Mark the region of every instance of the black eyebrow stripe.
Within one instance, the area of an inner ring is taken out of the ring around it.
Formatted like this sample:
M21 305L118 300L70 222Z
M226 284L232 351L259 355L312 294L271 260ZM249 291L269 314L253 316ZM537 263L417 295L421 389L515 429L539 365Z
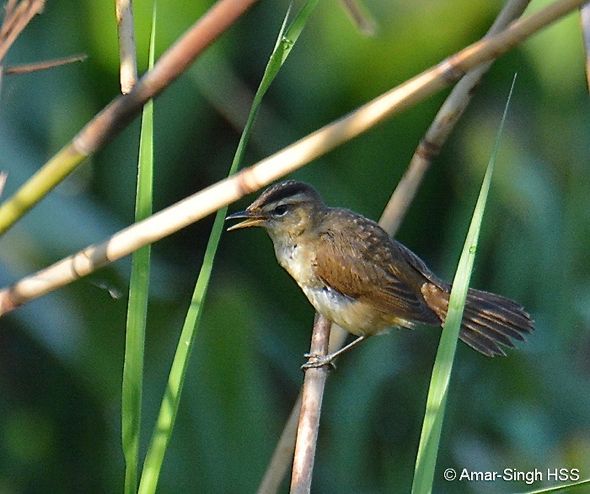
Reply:
M269 190L267 192L264 196L260 198L260 202L267 204L273 202L277 202L283 199L303 193L309 194L320 200L321 199L318 193L310 186L304 183L295 181L288 181L278 184Z

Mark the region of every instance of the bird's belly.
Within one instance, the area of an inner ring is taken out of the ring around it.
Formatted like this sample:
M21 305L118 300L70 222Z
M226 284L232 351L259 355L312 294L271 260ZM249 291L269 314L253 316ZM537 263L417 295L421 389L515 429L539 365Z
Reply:
M325 287L309 287L301 286L303 291L316 310L321 314L354 335L361 336L368 336L380 333L394 326L404 325L405 321L401 321L390 314L386 314L375 310L372 306L341 294L335 290Z
M327 286L320 284L313 270L315 259L314 250L301 248L301 246L294 242L282 243L275 240L275 253L280 265L288 271L303 291L310 302L318 312L352 334L359 336L369 336L383 332L394 326L411 327L415 325L410 321L402 319L390 313L386 313L367 303L345 295Z

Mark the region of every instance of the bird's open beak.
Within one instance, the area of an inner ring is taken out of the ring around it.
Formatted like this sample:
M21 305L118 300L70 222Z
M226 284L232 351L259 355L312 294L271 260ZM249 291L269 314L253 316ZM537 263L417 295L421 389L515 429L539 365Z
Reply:
M240 219L245 218L245 220L234 225L228 228L227 227L227 231L250 227L261 226L265 222L267 218L261 214L247 210L243 211L237 212L226 217L226 220Z

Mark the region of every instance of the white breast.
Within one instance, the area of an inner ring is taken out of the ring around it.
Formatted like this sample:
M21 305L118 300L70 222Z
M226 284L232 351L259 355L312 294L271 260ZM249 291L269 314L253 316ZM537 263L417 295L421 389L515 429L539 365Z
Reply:
M357 336L374 334L385 328L384 325L374 320L371 316L371 311L367 311L367 306L328 287L317 288L301 287L309 300L317 311L344 329Z
M316 310L329 319L346 328L351 325L341 317L343 313L347 312L350 308L353 300L328 287L313 288L309 287L301 287L303 291Z
M275 255L280 265L292 276L302 289L314 278L313 267L314 258L313 253L301 248L297 242L292 241L286 242L282 242L275 240L274 243Z
M357 301L329 287L323 285L314 272L315 256L312 249L305 249L290 237L276 235L274 239L271 232L276 257L280 265L294 278L310 302L318 312L343 328L356 335L374 334L376 330L380 329L385 325L373 317L372 310L368 310L368 306Z

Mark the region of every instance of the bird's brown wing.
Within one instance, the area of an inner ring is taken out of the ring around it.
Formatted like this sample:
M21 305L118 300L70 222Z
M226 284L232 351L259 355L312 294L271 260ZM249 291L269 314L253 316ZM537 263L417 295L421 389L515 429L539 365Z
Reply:
M326 228L321 234L316 254L315 273L329 287L350 298L372 304L376 309L404 320L431 324L438 323L438 318L426 305L420 291L421 284L426 280L417 270L410 267L408 261L402 253L397 251L397 245L378 225L363 218L361 225L353 221L352 223L338 222L338 228Z
M451 286L435 275L422 259L405 246L399 242L392 240L392 248L395 252L394 257L402 259L415 271L418 273L419 277L427 281L444 290L448 289Z

